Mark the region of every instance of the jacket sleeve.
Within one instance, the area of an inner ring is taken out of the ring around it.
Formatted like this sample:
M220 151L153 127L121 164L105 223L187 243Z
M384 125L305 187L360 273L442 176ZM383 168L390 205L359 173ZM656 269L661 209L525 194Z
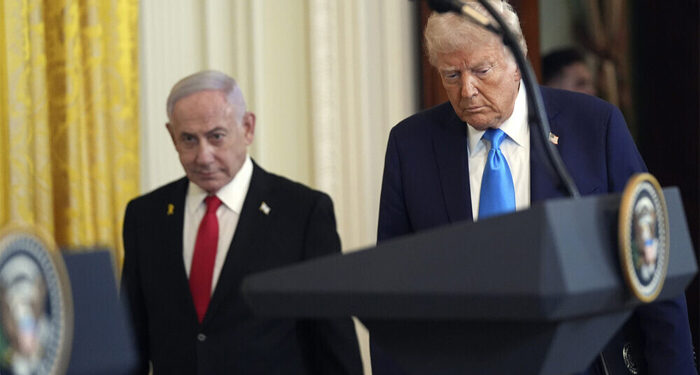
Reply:
M390 134L385 157L385 161L381 191L379 209L377 240L379 242L403 235L408 234L413 232L408 216L405 204L404 196L402 175L399 151L397 145L396 134L393 129Z
M120 295L122 301L126 306L130 314L130 320L136 343L138 355L138 364L133 374L149 374L148 358L149 358L147 335L147 323L144 300L142 292L137 260L138 254L137 223L137 215L135 212L134 203L133 201L128 204L125 215L123 230L123 237L125 254L121 282Z
M622 192L624 189L628 180L633 175L637 173L647 172L647 168L632 138L621 112L614 106L607 125L606 134L606 143L605 147L607 166L608 192Z
M299 321L299 335L307 365L311 374L326 375L361 375L363 372L357 337L352 319L348 317L335 319L308 319ZM310 258L337 253L341 251L340 240L336 230L336 224L332 201L326 194L319 194L311 211L306 228L305 239L306 259Z
M646 360L649 374L653 375L674 374L682 375L691 374L697 374L694 363L691 337L685 296L682 294L674 299L655 302L638 307L635 312L639 320L644 343L644 356ZM607 153L609 192L622 192L628 180L633 174L648 171L630 135L622 115L616 107L612 113L608 126L606 150Z

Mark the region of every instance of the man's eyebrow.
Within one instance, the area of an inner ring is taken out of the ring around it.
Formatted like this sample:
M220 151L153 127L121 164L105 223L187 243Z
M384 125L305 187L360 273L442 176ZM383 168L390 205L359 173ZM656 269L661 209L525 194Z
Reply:
M441 72L445 72L456 71L460 70L460 68L455 66L448 66L446 67L440 67L439 70Z
M210 130L205 133L207 135L211 135L218 132L222 132L221 131L225 132L228 130L224 127L222 126L218 126L213 129Z
M180 133L180 137L189 137L194 136L194 134L189 132L184 131Z

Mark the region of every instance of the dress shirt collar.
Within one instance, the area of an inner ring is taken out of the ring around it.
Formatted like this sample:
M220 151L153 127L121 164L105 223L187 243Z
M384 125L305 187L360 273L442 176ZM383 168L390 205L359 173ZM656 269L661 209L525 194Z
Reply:
M510 117L504 121L500 127L510 139L520 146L529 144L529 129L527 119L528 112L527 107L527 96L524 87L524 83L521 79L513 111ZM485 131L480 131L475 129L471 126L467 125L468 149L469 154L479 151L480 147L486 147L483 142L480 142Z
M245 161L238 172L230 182L217 191L216 195L223 203L227 207L236 213L240 215L252 176L253 170L253 165L249 155L246 155ZM197 185L190 181L187 194L186 202L188 213L192 214L203 202L208 193Z

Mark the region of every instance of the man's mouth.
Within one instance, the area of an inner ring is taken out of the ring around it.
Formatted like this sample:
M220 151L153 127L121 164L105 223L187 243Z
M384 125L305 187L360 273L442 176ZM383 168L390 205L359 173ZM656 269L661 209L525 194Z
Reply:
M196 174L202 177L207 178L213 177L215 175L215 171L200 171L196 172Z

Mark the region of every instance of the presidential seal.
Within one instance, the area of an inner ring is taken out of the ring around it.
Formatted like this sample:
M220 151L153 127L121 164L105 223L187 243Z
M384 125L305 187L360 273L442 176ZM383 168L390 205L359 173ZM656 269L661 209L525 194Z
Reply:
M19 228L12 228L0 232L0 373L19 375L64 374L67 368L72 341L73 309L70 285L64 263L53 242L31 230Z
M666 277L669 258L669 237L668 214L662 190L658 182L651 174L644 173L633 176L628 182L622 195L619 216L619 253L622 273L632 293L643 302L650 302L656 299L662 288Z

